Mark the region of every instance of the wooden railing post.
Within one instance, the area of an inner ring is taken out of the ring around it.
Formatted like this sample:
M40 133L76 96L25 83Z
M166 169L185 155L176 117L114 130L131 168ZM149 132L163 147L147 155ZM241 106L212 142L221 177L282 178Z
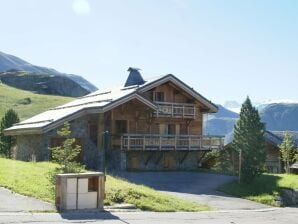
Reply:
M143 150L145 150L145 134L143 137Z
M121 137L121 152L123 149L123 134Z
M127 150L131 149L130 148L130 135L128 135L127 138Z
M161 150L162 144L162 137L160 135L159 140L159 150Z

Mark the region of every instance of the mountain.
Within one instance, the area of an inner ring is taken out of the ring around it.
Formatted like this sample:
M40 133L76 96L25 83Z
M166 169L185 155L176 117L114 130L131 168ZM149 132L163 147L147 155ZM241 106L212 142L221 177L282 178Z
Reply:
M89 92L84 88L76 82L69 78L64 76L57 76L43 73L39 73L23 71L15 71L9 70L8 72L4 72L0 73L0 80L5 84L19 89L28 90L37 93L41 94L54 95L77 97L83 96L88 94Z
M267 130L278 131L287 131L285 130L294 131L298 131L298 103L271 103L273 104L268 104L264 106L259 110L262 121L265 123L266 127Z
M0 72L5 72L10 70L11 72L16 71L26 71L31 72L35 74L43 74L52 75L65 78L73 81L80 85L83 88L89 93L97 90L97 88L92 84L80 76L72 74L67 74L59 72L53 69L34 65L27 62L15 56L0 52Z
M292 101L269 101L271 102L262 103L257 105L262 122L264 122L267 130L276 131L298 131L298 102ZM233 128L239 118L239 114L235 113L224 107L220 105L218 105L219 110L217 114L208 115L208 117L204 122L204 133L212 135L227 135L233 131Z
M241 105L241 104L236 101L232 100L228 100L230 101L226 101L224 104L224 107L231 111L238 113L240 113Z
M236 112L231 111L220 105L216 105L218 106L218 112L214 114L210 115L205 119L204 126L204 132L205 134L216 135L225 135L231 132L232 131L235 124L239 117L239 114L235 113Z

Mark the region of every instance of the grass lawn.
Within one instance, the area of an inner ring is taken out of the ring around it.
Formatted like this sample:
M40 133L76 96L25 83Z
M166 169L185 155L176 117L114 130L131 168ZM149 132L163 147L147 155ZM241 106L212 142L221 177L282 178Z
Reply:
M18 114L21 120L23 120L54 107L70 102L74 98L68 97L56 96L50 95L36 94L31 92L18 89L0 83L0 119L9 108L14 109ZM23 102L25 98L30 98L31 103L27 104Z
M274 206L279 206L275 199L279 194L282 188L294 189L298 189L298 176L293 174L264 174L254 180L252 184L240 184L236 181L221 186L218 190L231 195L247 199L269 205Z
M108 205L116 203L122 203L122 202L134 204L139 208L143 210L158 211L164 212L165 211L199 211L210 210L207 206L200 205L184 200L173 197L166 194L160 193L148 187L134 184L128 182L111 176L107 176L106 187L106 197L105 204ZM54 169L56 165L48 162L39 162L35 163L31 162L25 162L1 158L0 159L0 186L8 188L15 192L25 195L34 197L53 203L54 201L54 188L47 178L49 171Z

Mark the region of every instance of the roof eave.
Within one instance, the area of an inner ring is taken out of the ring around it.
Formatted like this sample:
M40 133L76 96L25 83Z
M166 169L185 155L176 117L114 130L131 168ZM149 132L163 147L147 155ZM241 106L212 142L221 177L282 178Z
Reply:
M172 81L174 83L186 92L208 107L208 113L215 113L218 111L218 107L210 101L196 91L185 83L173 75L172 74L168 74L168 75L162 77L150 83L144 85L137 90L140 92L144 92L164 83L168 81Z

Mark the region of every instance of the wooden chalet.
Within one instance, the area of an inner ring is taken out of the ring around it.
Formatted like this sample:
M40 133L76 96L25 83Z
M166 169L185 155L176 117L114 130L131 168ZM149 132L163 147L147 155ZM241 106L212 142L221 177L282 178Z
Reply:
M175 76L171 74L147 80L142 79L139 69L129 68L129 75L124 86L94 92L64 105L54 108L17 124L10 128L5 130L5 134L15 136L17 140L16 159L31 160L33 156L37 161L49 160L51 156L50 147L61 144L62 140L57 134L57 130L62 126L65 121L70 122L72 135L82 147L81 161L86 164L88 168L101 170L105 165L117 169L159 170L168 169L195 169L201 166L201 159L208 150L223 148L224 140L222 136L209 136L203 134L203 114L217 112L217 106L208 100Z

